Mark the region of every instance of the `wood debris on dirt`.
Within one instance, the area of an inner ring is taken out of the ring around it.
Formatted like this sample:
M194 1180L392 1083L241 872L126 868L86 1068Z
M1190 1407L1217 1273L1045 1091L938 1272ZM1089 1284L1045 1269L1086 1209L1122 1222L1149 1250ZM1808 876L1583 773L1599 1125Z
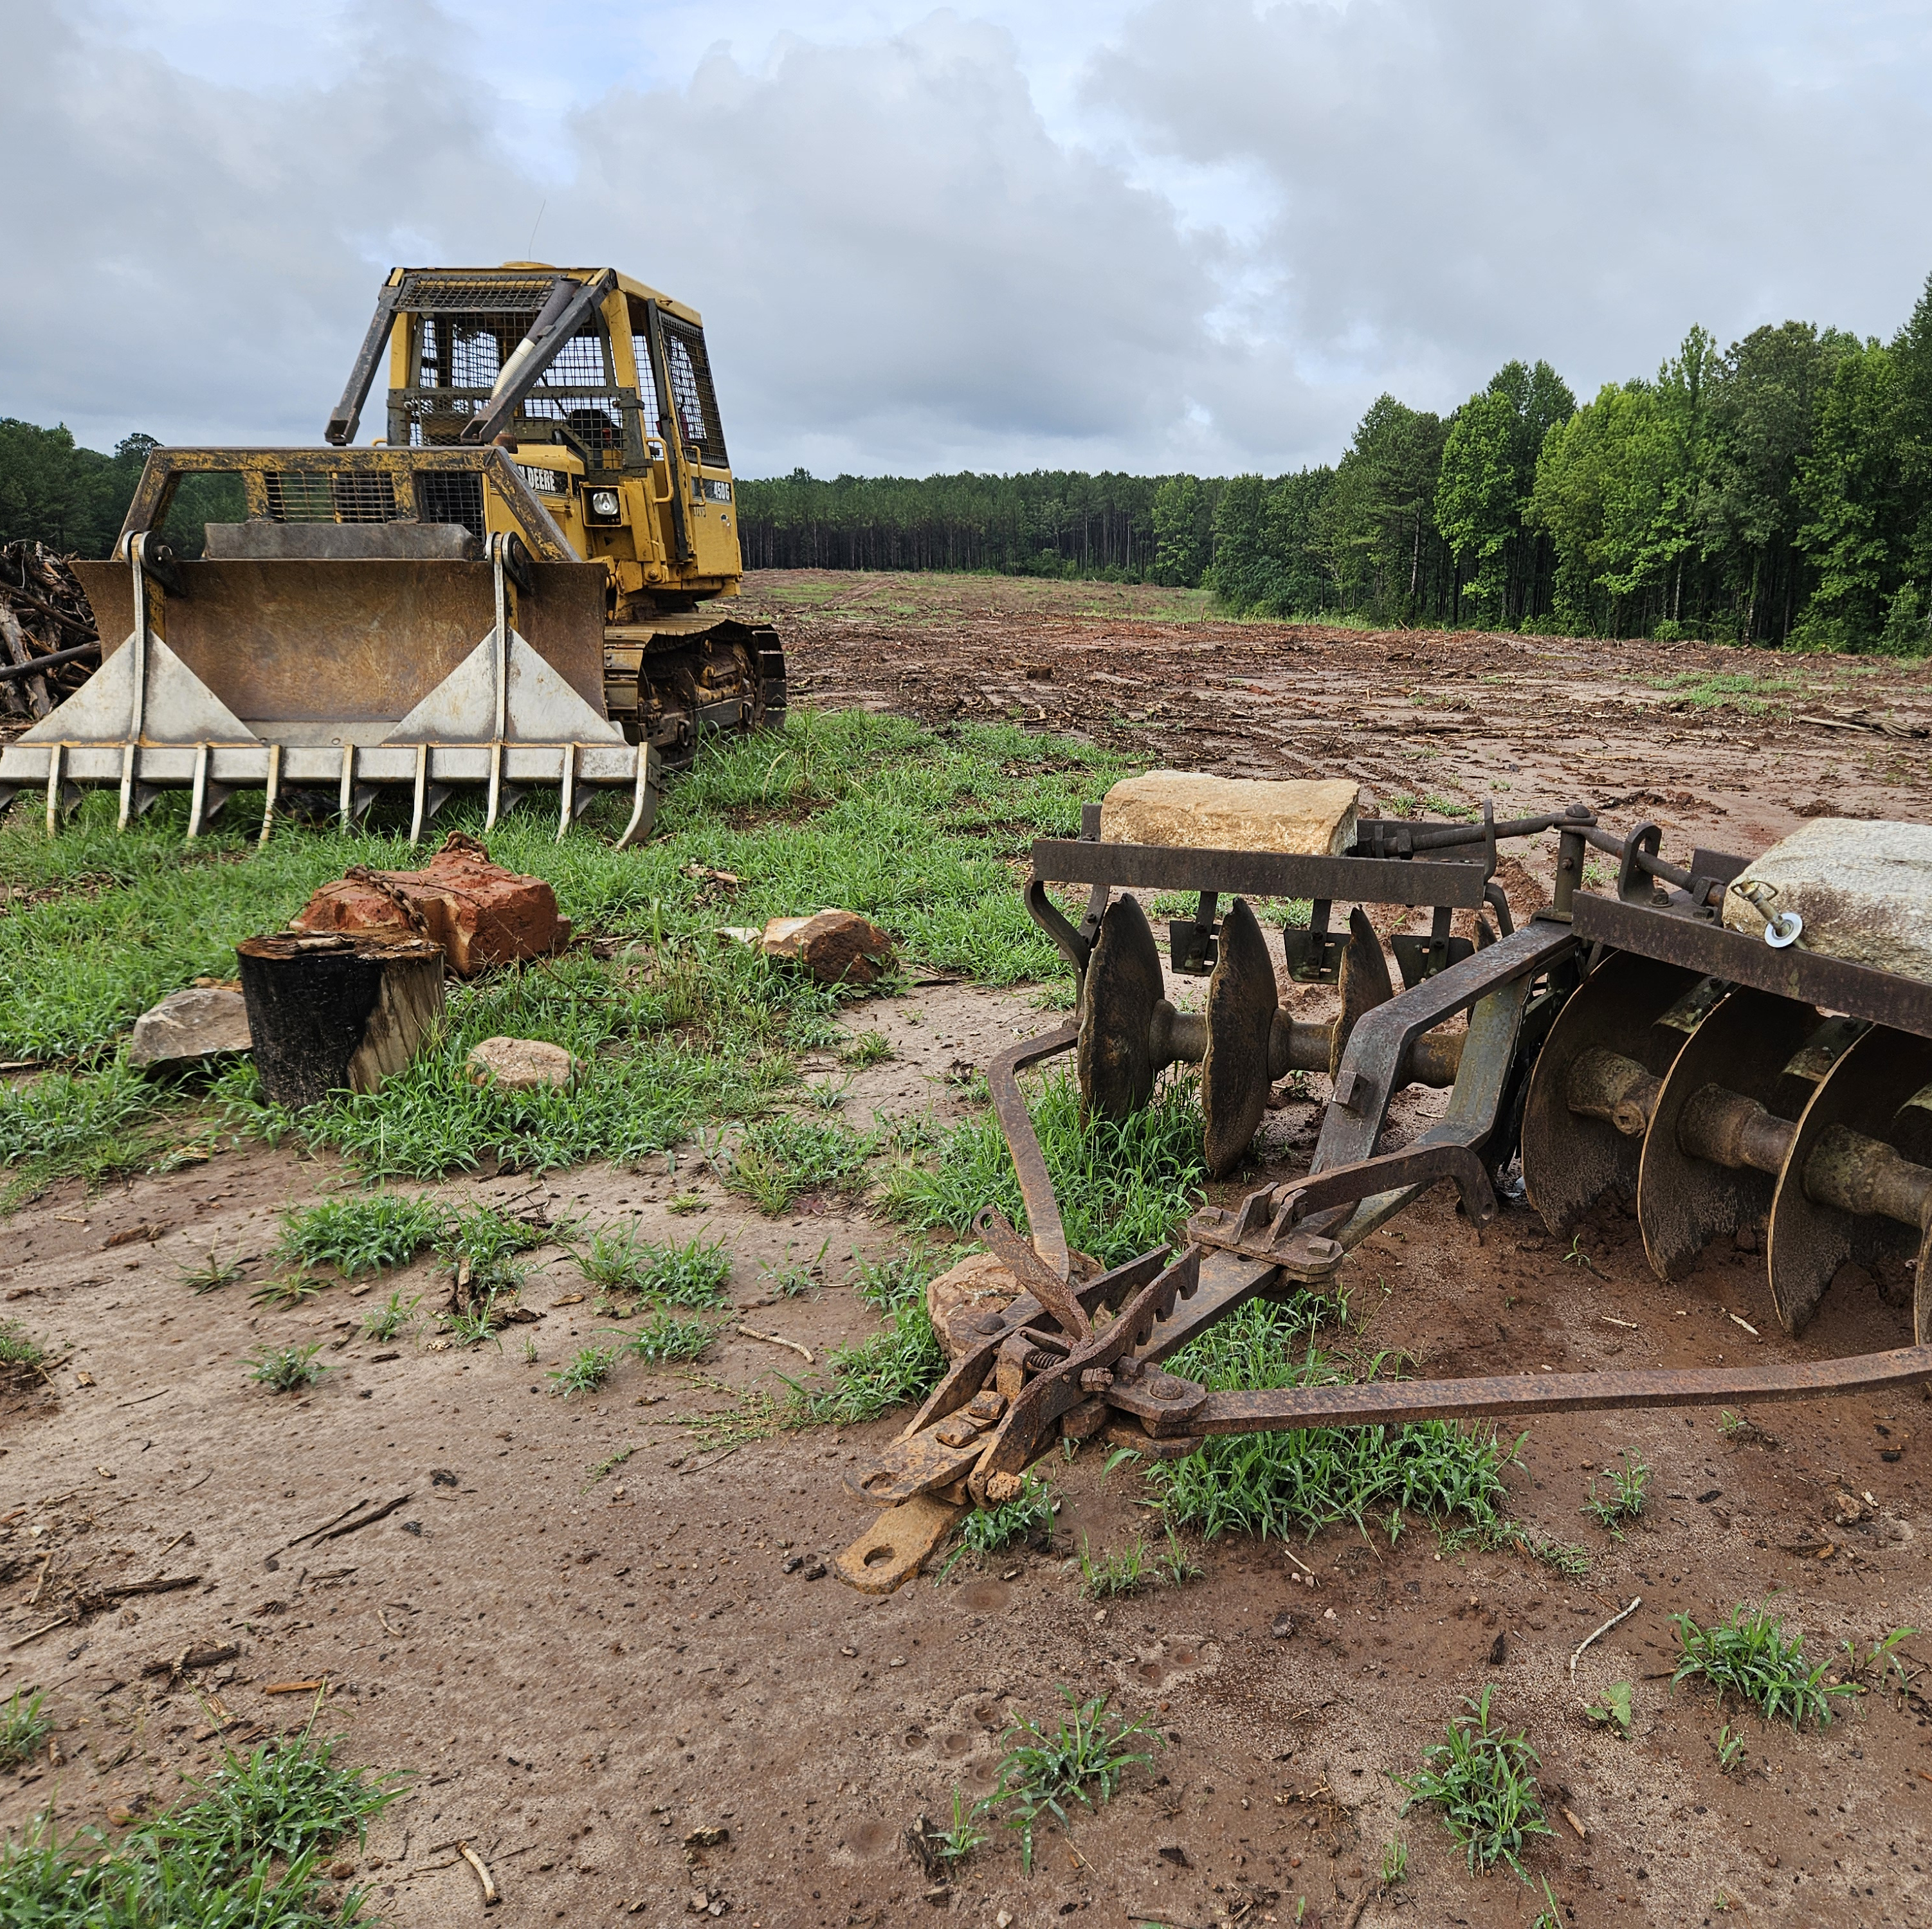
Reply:
M46 666L26 675L0 675L0 715L41 718L82 685L99 664L100 653L96 624L85 596L66 561L41 543L20 540L0 546L0 668L16 669L45 661Z

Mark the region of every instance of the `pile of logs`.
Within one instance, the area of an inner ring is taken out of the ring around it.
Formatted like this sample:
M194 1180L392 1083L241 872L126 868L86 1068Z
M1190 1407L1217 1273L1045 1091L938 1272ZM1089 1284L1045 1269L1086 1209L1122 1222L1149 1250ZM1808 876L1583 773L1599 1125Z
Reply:
M0 545L0 717L42 717L86 681L101 660L95 621L80 584L63 559L42 544L22 540Z

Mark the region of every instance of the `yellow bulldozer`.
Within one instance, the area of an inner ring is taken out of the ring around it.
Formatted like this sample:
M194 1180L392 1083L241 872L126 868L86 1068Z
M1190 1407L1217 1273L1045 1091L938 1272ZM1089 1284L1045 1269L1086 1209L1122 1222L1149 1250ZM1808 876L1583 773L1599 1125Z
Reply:
M188 835L196 836L236 789L266 791L262 837L298 797L354 824L382 792L408 793L412 840L459 787L484 790L487 828L528 788L556 786L560 837L601 789L627 792L632 805L621 843L648 834L664 768L688 762L704 733L768 725L784 710L784 665L775 631L723 613L742 577L736 504L700 316L616 271L514 262L497 268L392 270L321 448L156 448L149 455L111 561L75 563L103 640L101 666L80 689L0 750L0 801L44 785L50 831L87 786L118 786L124 825L169 788L190 792ZM383 436L353 446L385 352L389 376Z

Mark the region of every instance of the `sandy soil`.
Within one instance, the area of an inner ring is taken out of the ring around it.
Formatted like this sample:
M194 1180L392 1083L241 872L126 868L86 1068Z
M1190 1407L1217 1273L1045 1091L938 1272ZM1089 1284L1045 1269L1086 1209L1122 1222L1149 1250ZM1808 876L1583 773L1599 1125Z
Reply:
M88 1198L64 1187L17 1214L0 1263L0 1311L58 1349L59 1366L0 1400L1 1691L43 1688L59 1718L59 1760L0 1779L0 1822L13 1829L52 1802L62 1828L164 1804L230 1739L300 1727L325 1679L321 1722L357 1760L418 1770L414 1790L338 1874L371 1885L388 1920L424 1928L484 1919L465 1841L495 1872L503 1923L669 1924L720 1915L759 1925L1093 1922L1526 1925L1536 1906L1511 1877L1472 1878L1432 1818L1400 1819L1391 1784L1484 1682L1539 1748L1558 1837L1531 1856L1575 1923L1896 1924L1932 1919L1932 1730L1919 1700L1870 1695L1856 1715L1798 1736L1668 1685L1676 1611L1708 1621L1772 1591L1817 1652L1931 1619L1924 1400L1916 1394L1756 1410L1756 1433L1726 1440L1709 1412L1555 1419L1532 1427L1511 1486L1520 1516L1594 1556L1587 1578L1568 1582L1522 1554L1444 1553L1432 1534L1326 1534L1308 1547L1210 1543L1200 1580L1096 1607L1065 1570L1074 1547L1118 1546L1143 1522L1131 1481L1090 1454L1053 1474L1064 1499L1051 1543L871 1600L819 1571L870 1517L842 1484L890 1424L700 1452L678 1418L806 1363L770 1340L734 1331L694 1372L625 1367L598 1396L556 1399L544 1375L604 1328L562 1249L545 1249L525 1298L544 1316L474 1352L357 1338L358 1316L394 1283L432 1301L446 1286L428 1261L362 1297L342 1286L280 1312L251 1307L280 1211L340 1182L334 1166L257 1149ZM1738 653L1156 622L1160 592L812 576L753 582L784 622L804 701L872 702L932 717L1010 711L1193 765L1352 773L1387 793L1507 780L1524 810L1576 796L1666 820L1668 842L1757 848L1817 798L1880 815L1924 814L1923 744L1725 712L1664 711L1644 677L1789 667ZM1569 1255L1518 1209L1479 1239L1432 1200L1354 1255L1344 1275L1374 1344L1407 1348L1425 1373L1816 1358L1903 1341L1909 1316L1873 1288L1834 1292L1800 1343L1778 1334L1756 1254L1714 1251L1679 1287L1654 1280L1628 1214L1609 1201ZM737 1325L822 1352L874 1325L848 1284L851 1255L897 1251L904 1235L830 1199L766 1221L727 1196L692 1156L645 1169L454 1183L443 1192L729 1244ZM1167 1744L1106 1809L1044 1838L1030 1877L1011 1841L990 1843L935 1899L902 1841L914 1819L989 1789L1010 1714L1051 1715L1062 1686L1147 1713ZM848 1114L958 1113L951 1071L1048 1023L1030 996L934 983L850 1014L898 1053L856 1081ZM1628 1446L1657 1469L1651 1514L1619 1545L1578 1515L1589 1473ZM308 1397L273 1397L246 1382L250 1349L312 1337L332 1369ZM1844 694L1820 668L1824 701L1927 720L1925 672L1882 668ZM178 1277L211 1244L254 1255L245 1283L197 1298ZM1582 1706L1618 1679L1635 1684L1635 1734L1620 1741L1586 1721ZM773 1301L762 1269L824 1254L820 1292ZM1387 1841L1412 1845L1408 1883L1358 1912ZM392 1514L339 1539L313 1537L356 1502L408 1496ZM1316 1107L1274 1114L1276 1154L1306 1162ZM1738 1772L1718 1773L1713 1742L1726 1718L1749 1745ZM1635 1595L1642 1606L1570 1667L1576 1644ZM234 1658L171 1678L184 1649L234 1644ZM102 1598L116 1584L191 1577L173 1590ZM664 1200L688 1191L706 1209L674 1218ZM1396 676L1445 701L1418 713Z

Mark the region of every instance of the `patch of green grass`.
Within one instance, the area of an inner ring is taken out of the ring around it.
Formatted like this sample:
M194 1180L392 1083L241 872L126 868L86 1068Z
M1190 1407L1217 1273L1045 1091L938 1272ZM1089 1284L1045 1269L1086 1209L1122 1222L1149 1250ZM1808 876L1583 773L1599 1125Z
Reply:
M1698 708L1714 708L1728 704L1751 714L1764 714L1772 707L1762 699L1765 694L1802 690L1804 687L1802 678L1754 675L1750 672L1717 672L1692 671L1646 679L1653 688L1675 693Z
M447 1223L448 1209L431 1200L380 1193L328 1200L284 1213L276 1257L283 1263L310 1268L327 1264L344 1278L402 1266L437 1241Z
M1502 1476L1516 1454L1492 1430L1461 1427L1443 1421L1398 1426L1330 1428L1209 1437L1198 1452L1179 1461L1157 1463L1147 1475L1172 1523L1192 1525L1209 1538L1230 1531L1284 1538L1342 1523L1363 1530L1372 1514L1384 1517L1393 1540L1408 1513L1486 1536L1502 1532L1508 1498ZM1215 1324L1166 1363L1171 1370L1219 1391L1345 1383L1352 1375L1307 1339L1310 1322L1333 1313L1326 1301L1282 1307L1255 1300Z
M977 1818L983 1811L982 1804L968 1804L962 1790L956 1785L951 1796L951 1823L931 1843L932 1853L950 1871L952 1866L966 1859L988 1840L986 1835L976 1826Z
M944 1355L927 1308L925 1288L944 1262L921 1242L908 1253L876 1266L860 1265L854 1280L857 1292L885 1316L882 1330L866 1339L834 1350L826 1359L832 1377L830 1385L798 1391L800 1411L795 1424L859 1424L923 1397L944 1371Z
M1445 1740L1425 1750L1420 1769L1412 1775L1390 1778L1407 1795L1400 1812L1405 1815L1420 1804L1436 1805L1449 1834L1464 1848L1472 1872L1486 1872L1500 1861L1523 1877L1520 1856L1534 1836L1551 1836L1537 1777L1540 1759L1523 1733L1508 1734L1490 1724L1490 1704L1494 1688L1487 1685L1445 1730Z
M1744 1762L1747 1745L1743 1737L1734 1733L1727 1724L1720 1727L1714 1744L1720 1773L1730 1774Z
M0 1365L38 1367L47 1357L45 1348L27 1334L16 1320L0 1319Z
M1031 1871L1036 1831L1044 1819L1051 1818L1064 1831L1070 1828L1070 1807L1076 1804L1091 1811L1111 1799L1129 1768L1151 1763L1154 1750L1166 1744L1142 1717L1128 1720L1107 1709L1104 1696L1080 1703L1070 1688L1059 1689L1068 1709L1052 1733L1023 1716L1009 1726L999 1739L1005 1750L988 1809L1004 1807L1004 1824L1019 1835L1024 1867Z
M248 1357L251 1381L278 1394L304 1390L316 1384L329 1368L314 1357L320 1350L320 1342L312 1342L304 1346L261 1349Z
M1720 1705L1726 1694L1735 1694L1768 1721L1786 1720L1796 1730L1809 1719L1826 1726L1832 1719L1834 1700L1858 1694L1856 1685L1828 1681L1827 1664L1807 1666L1802 1631L1786 1636L1782 1620L1750 1604L1740 1604L1728 1622L1702 1628L1687 1613L1670 1616L1680 1642L1681 1656L1672 1676L1672 1688L1684 1680L1702 1680L1717 1689Z
M445 1333L460 1347L466 1349L486 1343L493 1343L501 1350L500 1321L498 1316L497 1293L487 1293L464 1304L449 1308L441 1315Z
M330 1282L316 1275L300 1272L274 1275L256 1286L249 1295L250 1304L272 1309L302 1304L321 1295Z
M0 1704L0 1770L19 1767L31 1760L38 1751L55 1727L52 1718L45 1712L44 1695L17 1689L7 1702Z
M712 1328L700 1318L678 1315L662 1308L634 1332L626 1336L619 1350L652 1365L694 1361L702 1355L713 1337Z
M434 1241L436 1251L458 1271L467 1265L467 1284L472 1295L478 1291L493 1295L520 1290L527 1269L516 1264L516 1256L536 1249L557 1236L555 1230L524 1221L487 1203L446 1210Z
M895 1049L883 1033L874 1029L859 1032L839 1053L840 1062L858 1070L895 1058Z
M1627 1449L1621 1449L1618 1466L1603 1469L1609 1484L1606 1496L1599 1499L1597 1491L1598 1475L1592 1473L1588 1498L1581 1510L1621 1541L1622 1524L1642 1514L1651 1470L1642 1460Z
M1021 1490L1012 1499L991 1506L975 1506L958 1524L956 1548L934 1580L943 1579L959 1559L970 1554L983 1562L984 1557L1051 1525L1058 1504L1049 1482L1040 1475L1029 1472L1021 1475Z
M620 1355L617 1346L582 1348L568 1363L548 1373L554 1394L564 1397L600 1389L608 1381Z
M613 1222L600 1229L588 1248L577 1253L576 1262L585 1279L604 1292L634 1295L687 1307L707 1307L718 1304L728 1292L732 1268L730 1257L719 1242L693 1239L681 1243L656 1243L640 1238L636 1224Z
M1178 1535L1170 1528L1164 1548L1150 1550L1143 1535L1136 1533L1124 1547L1106 1552L1099 1560L1092 1558L1084 1538L1074 1562L1081 1576L1081 1592L1088 1598L1097 1600L1135 1594L1150 1584L1180 1586L1200 1576L1202 1569L1190 1558Z
M769 1217L784 1214L800 1197L809 1193L853 1194L864 1189L868 1163L882 1149L888 1134L879 1128L861 1134L837 1121L820 1122L781 1113L749 1123L722 1152L722 1178L727 1189L745 1197Z
M1081 1125L1078 1089L1070 1074L1061 1071L1038 1083L1030 1101L1036 1132L1062 1208L1069 1244L1112 1267L1163 1243L1197 1203L1203 1182L1202 1128L1196 1087L1185 1081L1165 1082L1148 1107L1120 1123L1098 1119ZM946 1228L964 1236L981 1206L994 1204L1023 1231L1026 1223L1018 1181L996 1121L991 1116L957 1125L942 1138L932 1161L902 1165L890 1174L883 1201L888 1214L916 1230Z
M1001 985L1060 975L1057 953L1024 914L1010 871L1035 835L1076 833L1081 807L1130 767L1109 753L995 723L928 732L898 717L795 711L779 735L709 744L672 788L648 846L619 852L607 840L622 805L600 799L580 831L556 843L544 810L513 811L487 840L497 862L550 880L580 933L640 939L609 963L581 951L452 987L446 1026L429 1048L378 1094L338 1096L296 1119L262 1104L252 1064L206 1083L151 1083L114 1058L116 1041L141 1010L199 975L232 977L238 939L285 924L316 887L353 864L410 869L422 862L383 802L359 835L286 825L257 853L243 798L208 836L184 846L185 801L166 797L127 832L115 828L115 798L94 792L52 840L28 809L0 825L0 884L45 897L15 905L0 925L0 1050L11 1057L84 1063L0 1094L0 1137L12 1167L2 1210L62 1173L88 1179L164 1164L190 1127L298 1137L344 1152L371 1179L438 1176L495 1159L500 1169L539 1172L597 1158L624 1164L670 1149L703 1123L756 1116L795 1082L800 1050L847 1039L835 1016L854 995L779 969L751 949L717 945L706 875L721 868L740 876L733 914L751 921L830 903L850 906L888 928L908 955ZM472 1044L493 1033L543 1038L568 1048L586 1070L572 1088L520 1093L469 1083L464 1062ZM478 804L459 798L445 815L450 828L478 829Z
M211 1245L200 1263L183 1268L177 1277L177 1283L198 1296L236 1283L242 1276L244 1267L238 1257L223 1257L216 1248Z
M1406 1878L1409 1853L1406 1844L1398 1840L1392 1840L1384 1845L1379 1864L1378 1878L1383 1889L1388 1889L1400 1886Z
M830 1242L828 1236L810 1261L794 1261L788 1246L785 1260L781 1263L760 1263L760 1284L770 1297L787 1298L816 1295L824 1280L826 1255Z
M393 1340L407 1327L421 1302L422 1295L414 1295L405 1303L400 1292L392 1292L383 1306L365 1315L362 1328L364 1337L379 1341Z
M708 1209L708 1203L701 1194L687 1191L670 1195L664 1202L665 1210L674 1216L684 1216Z
M1588 1574L1592 1562L1588 1550L1578 1544L1564 1543L1517 1523L1508 1531L1507 1537L1534 1558L1565 1579L1580 1579Z

